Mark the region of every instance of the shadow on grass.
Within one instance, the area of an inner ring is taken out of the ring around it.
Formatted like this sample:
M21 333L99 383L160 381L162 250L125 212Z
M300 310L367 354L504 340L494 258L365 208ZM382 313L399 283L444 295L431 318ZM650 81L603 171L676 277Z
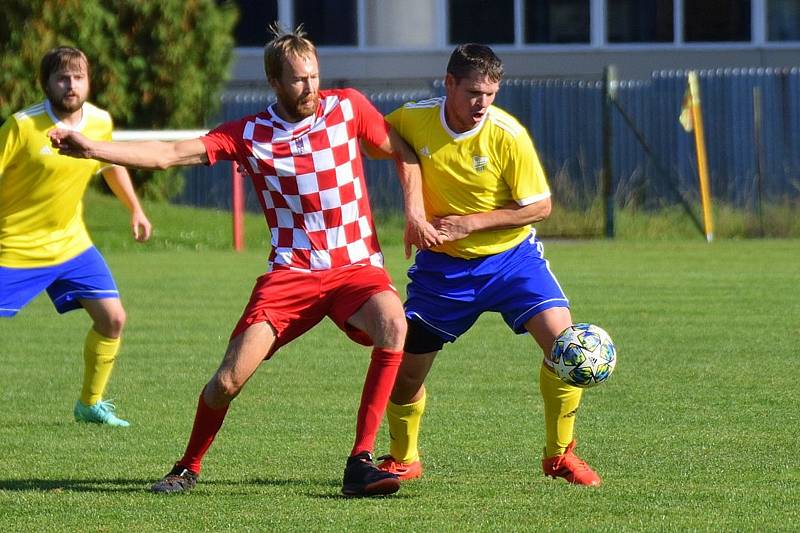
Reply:
M25 492L30 491L51 492L55 493L64 492L127 492L132 493L145 491L152 484L151 480L135 479L16 479L12 480L0 480L0 490Z
M256 478L244 480L219 480L200 481L197 488L193 490L192 494L211 496L218 496L221 489L227 495L245 495L259 492L259 487L269 487L288 488L309 498L338 500L339 499L362 499L345 496L340 491L342 483L338 480L316 480ZM65 493L69 492L80 493L147 493L156 479L119 479L0 479L0 491ZM380 499L389 498L405 498L409 496L403 494L397 495L370 497ZM213 490L206 492L203 487L213 487Z
M22 492L29 491L52 492L56 493L61 492L149 492L150 486L159 479L121 479L0 479L0 491L17 491ZM310 480L286 479L268 479L261 478L245 480L218 480L200 481L198 485L201 492L203 486L222 488L227 487L240 490L245 493L247 487L269 486L274 487L309 487L320 484ZM331 485L338 487L338 483L331 482Z

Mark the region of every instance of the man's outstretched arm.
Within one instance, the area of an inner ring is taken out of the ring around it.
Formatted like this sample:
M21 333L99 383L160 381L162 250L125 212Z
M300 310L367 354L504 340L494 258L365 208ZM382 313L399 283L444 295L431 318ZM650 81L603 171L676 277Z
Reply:
M156 141L115 142L90 140L76 131L61 129L54 129L49 134L52 144L61 154L77 158L94 159L124 166L149 170L161 170L176 166L198 165L209 163L205 147L199 138L172 142Z

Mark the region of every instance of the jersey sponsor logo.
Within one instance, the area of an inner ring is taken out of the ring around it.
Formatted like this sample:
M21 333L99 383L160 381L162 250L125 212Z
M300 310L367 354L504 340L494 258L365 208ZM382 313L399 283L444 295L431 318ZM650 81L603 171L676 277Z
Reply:
M476 172L481 172L485 170L488 164L489 157L485 156L473 155L472 160L473 167Z

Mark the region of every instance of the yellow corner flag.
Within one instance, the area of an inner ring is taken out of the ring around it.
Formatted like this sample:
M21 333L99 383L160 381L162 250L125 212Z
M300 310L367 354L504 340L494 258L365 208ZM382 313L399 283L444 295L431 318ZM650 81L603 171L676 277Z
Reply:
M688 85L684 96L679 120L684 129L688 132L694 132L697 159L701 201L706 239L710 243L713 239L713 223L711 207L711 200L706 151L700 102L699 79L695 71L690 71L688 75Z
M683 128L687 132L692 132L694 127L692 116L692 98L688 83L683 98L679 117L679 121Z

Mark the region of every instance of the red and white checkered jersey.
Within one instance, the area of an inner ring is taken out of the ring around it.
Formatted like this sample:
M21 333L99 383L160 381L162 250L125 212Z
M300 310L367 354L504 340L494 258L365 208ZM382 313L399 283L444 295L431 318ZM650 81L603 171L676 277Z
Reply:
M361 263L383 266L383 258L378 242L369 204L359 143L360 138L374 145L383 144L390 128L381 115L360 92L352 89L320 90L320 104L315 114L297 123L286 123L275 113L274 104L261 113L222 124L202 138L211 165L219 160L238 161L250 174L271 233L272 250L269 259L269 269L323 270Z

